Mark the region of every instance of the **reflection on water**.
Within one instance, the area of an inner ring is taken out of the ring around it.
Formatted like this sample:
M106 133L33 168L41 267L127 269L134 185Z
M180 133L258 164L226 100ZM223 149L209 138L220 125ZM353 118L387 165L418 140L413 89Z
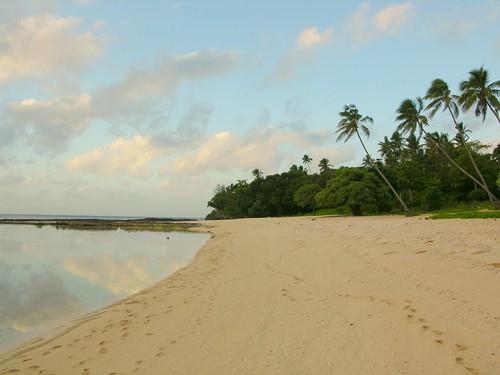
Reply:
M152 232L96 231L63 231L50 227L39 228L26 225L0 225L0 350L4 350L16 343L34 336L82 314L104 306L147 287L186 264L210 236L206 234L177 232L171 233Z

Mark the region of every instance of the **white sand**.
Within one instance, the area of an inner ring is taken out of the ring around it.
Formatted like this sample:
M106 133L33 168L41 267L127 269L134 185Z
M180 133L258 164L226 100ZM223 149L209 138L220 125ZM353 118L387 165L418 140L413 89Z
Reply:
M410 374L500 374L500 220L425 220L421 218L384 217L361 218L298 218L256 219L206 223L214 235L189 266L147 290L51 333L47 338L31 342L0 356L0 374L215 374Z

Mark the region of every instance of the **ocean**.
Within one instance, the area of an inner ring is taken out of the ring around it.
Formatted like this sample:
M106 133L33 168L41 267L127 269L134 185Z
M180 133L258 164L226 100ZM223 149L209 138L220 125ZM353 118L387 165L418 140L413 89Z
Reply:
M63 230L50 226L38 227L34 225L5 225L0 225L0 351L6 350L21 342L45 333L53 328L80 316L122 299L151 285L186 265L209 238L209 234L181 232L128 232L121 230ZM8 218L46 219L69 218L106 218L116 220L117 217L51 215L3 215ZM118 217L124 219L137 217Z

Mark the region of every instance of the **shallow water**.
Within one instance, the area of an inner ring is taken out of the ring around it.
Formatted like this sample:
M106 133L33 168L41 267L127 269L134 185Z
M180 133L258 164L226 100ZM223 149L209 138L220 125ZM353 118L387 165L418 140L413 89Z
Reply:
M24 340L31 338L83 314L108 305L153 284L186 264L209 238L209 234L177 232L144 232L60 230L47 226L42 228L26 225L0 225L0 352L5 350Z

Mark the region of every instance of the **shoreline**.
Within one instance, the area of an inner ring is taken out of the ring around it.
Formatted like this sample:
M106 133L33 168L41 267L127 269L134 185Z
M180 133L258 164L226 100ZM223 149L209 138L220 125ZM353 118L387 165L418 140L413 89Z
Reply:
M60 225L60 220L30 219L0 219L0 225L19 225L52 226L58 229L89 230L115 230L120 229L131 232L138 231L163 231L168 232L173 231L180 232L205 233L210 235L209 241L215 236L210 230L210 225L202 224L198 221L188 220L181 220L181 221L166 219L152 219L146 218L140 219L110 220L111 225L105 225L100 228L100 224L104 224L109 220L93 219L73 219L63 220L66 224ZM151 289L164 282L178 272L188 268L197 258L200 252L206 247L206 243L196 251L194 255L186 264L170 274L151 285L120 300L84 314L71 320L64 322L45 333L15 345L11 348L4 351L0 351L0 375L3 375L2 366L5 362L25 353L47 344L79 327L82 324L103 313L114 306L124 303L129 299L142 294L146 293ZM127 229L127 223L121 223L124 221L129 221L143 223L144 226L139 229ZM153 224L158 221L159 227L153 228L148 226ZM82 221L87 223L80 225ZM94 223L87 224L89 221Z
M0 355L0 374L20 373L145 374L161 374L166 365L175 373L289 373L293 369L303 368L298 373L325 374L335 370L348 374L364 373L379 374L401 371L431 374L492 374L500 355L500 342L494 342L500 331L494 311L500 311L500 301L494 299L494 283L500 274L493 264L500 259L500 249L493 248L499 226L497 221L438 221L425 221L420 218L395 217L336 218L284 218L202 222L192 230L213 235L187 265L155 284L125 299L61 326L40 341L33 340ZM484 252L462 258L460 249L451 254L435 246L435 242L447 247L454 235L453 245L473 243ZM408 225L415 233L410 232L407 246L400 234ZM479 269L467 259L474 256L485 264ZM465 293L468 298L442 299L445 295ZM451 272L469 275L468 282L458 280ZM364 356L364 363L354 360L355 352ZM458 309L457 301L471 300ZM465 235L459 232L461 225L467 228ZM474 232L478 238L466 240ZM468 310L485 313L475 315ZM432 248L438 253L430 255Z

